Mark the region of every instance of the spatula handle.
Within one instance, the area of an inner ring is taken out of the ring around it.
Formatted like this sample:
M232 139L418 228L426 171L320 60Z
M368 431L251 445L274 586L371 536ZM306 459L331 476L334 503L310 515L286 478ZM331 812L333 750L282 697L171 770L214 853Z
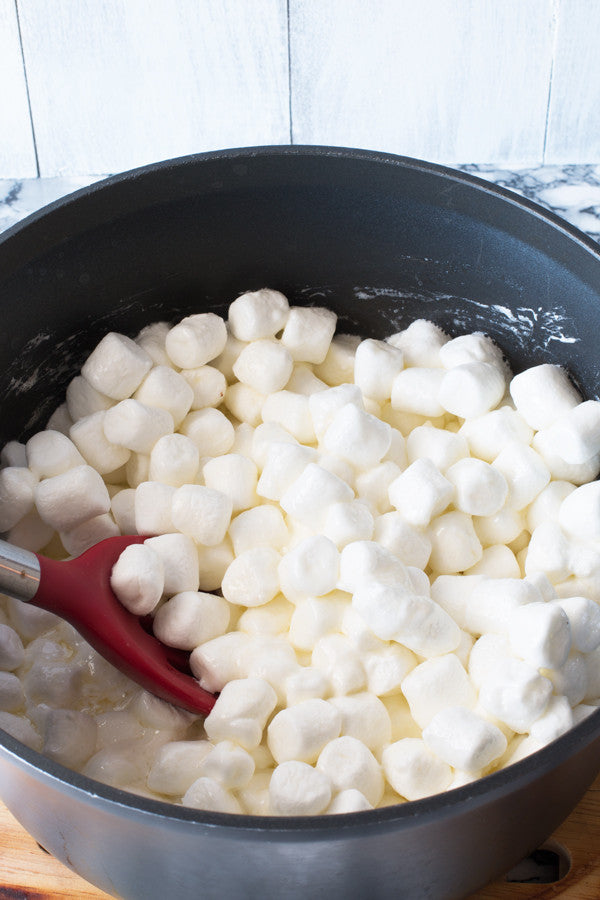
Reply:
M31 552L10 544L0 539L0 592L4 593L11 597L25 601L31 600L35 595L38 589L40 581L40 564L36 555Z

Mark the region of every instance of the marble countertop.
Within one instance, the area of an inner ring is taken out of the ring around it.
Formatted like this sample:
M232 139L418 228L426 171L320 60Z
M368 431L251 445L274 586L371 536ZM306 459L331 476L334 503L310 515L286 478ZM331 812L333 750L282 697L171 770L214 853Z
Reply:
M509 170L487 165L464 165L457 168L491 181L535 201L562 217L594 239L600 241L600 165L587 165L541 166L532 168ZM52 201L99 180L106 176L88 175L86 176L31 179L0 179L0 232Z

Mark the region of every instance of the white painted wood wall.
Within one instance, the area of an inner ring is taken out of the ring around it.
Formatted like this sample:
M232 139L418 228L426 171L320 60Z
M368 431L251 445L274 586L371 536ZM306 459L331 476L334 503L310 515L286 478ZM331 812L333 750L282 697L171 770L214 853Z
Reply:
M317 143L378 149L450 164L474 162L514 167L544 163L600 163L600 0L0 0L0 178L113 173L155 160L217 148L260 144Z

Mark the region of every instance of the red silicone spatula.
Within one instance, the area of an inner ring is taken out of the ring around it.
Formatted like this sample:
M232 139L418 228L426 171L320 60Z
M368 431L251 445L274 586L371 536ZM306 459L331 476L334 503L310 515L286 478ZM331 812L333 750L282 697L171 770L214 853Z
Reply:
M0 541L0 592L53 613L71 623L96 651L122 672L153 694L179 707L195 713L208 714L214 705L215 697L201 688L197 680L191 675L188 664L189 654L166 646L144 628L139 618L128 611L117 599L110 586L111 571L119 556L129 544L144 542L144 536L116 536L102 541L73 560L56 561Z

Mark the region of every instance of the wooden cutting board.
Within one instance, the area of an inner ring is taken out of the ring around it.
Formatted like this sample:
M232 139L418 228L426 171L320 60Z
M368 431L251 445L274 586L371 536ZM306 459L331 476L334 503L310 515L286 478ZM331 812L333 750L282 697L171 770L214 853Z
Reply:
M553 884L522 884L499 881L473 895L469 900L550 900L555 897L564 900L600 900L600 776L576 809L555 833L549 845L565 849L571 860L571 869L562 880ZM94 888L41 849L16 821L4 806L0 803L0 900L108 900L108 895Z

